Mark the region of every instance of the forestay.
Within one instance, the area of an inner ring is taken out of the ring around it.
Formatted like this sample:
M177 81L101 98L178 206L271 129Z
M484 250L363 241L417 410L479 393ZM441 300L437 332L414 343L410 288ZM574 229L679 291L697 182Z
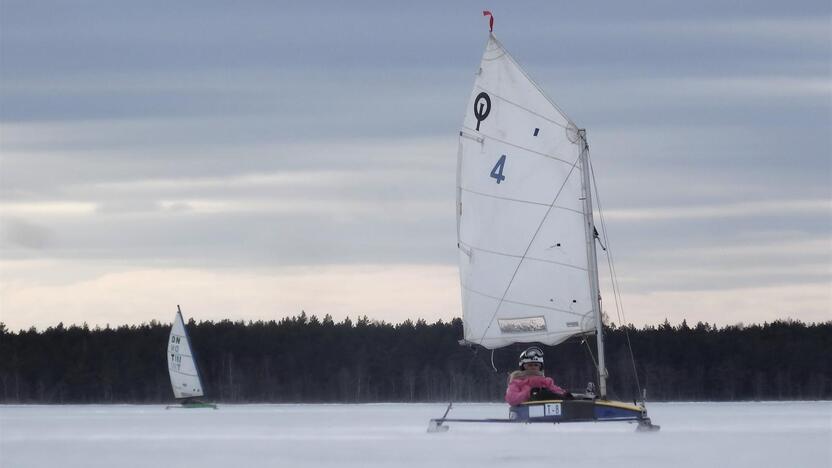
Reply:
M458 236L465 340L491 349L517 342L539 342L553 346L574 335L595 330L590 278L585 211L582 179L581 154L585 146L583 133L550 101L507 52L499 41L491 34L481 62L460 135L458 157L457 204Z
M192 352L181 312L177 312L176 316L171 329L168 344L168 369L175 398L186 398L203 396L202 385Z

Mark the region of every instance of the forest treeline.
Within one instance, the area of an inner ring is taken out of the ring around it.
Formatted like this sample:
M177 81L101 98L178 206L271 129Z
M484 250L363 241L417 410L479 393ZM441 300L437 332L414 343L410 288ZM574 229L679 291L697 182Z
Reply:
M392 324L366 319L336 321L303 314L276 322L189 321L188 328L209 402L242 402L498 401L504 393L507 373L516 368L520 345L497 349L492 358L491 351L458 345L462 332L462 320ZM789 320L758 325L718 327L703 323L638 327L607 327L605 338L610 397L629 401L639 392L627 343L632 342L639 384L647 390L648 400L723 400L832 399L832 322L811 325ZM11 332L0 322L0 403L156 403L173 401L167 370L166 349L170 325L153 321L149 324L101 328L57 325L46 329ZM560 386L581 391L595 376L595 339L573 338L557 347L545 347L547 372Z

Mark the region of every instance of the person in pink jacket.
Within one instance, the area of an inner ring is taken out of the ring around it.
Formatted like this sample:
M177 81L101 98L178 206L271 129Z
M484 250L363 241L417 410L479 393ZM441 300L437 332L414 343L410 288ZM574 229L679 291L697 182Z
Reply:
M543 351L537 347L530 347L521 353L519 363L520 370L511 373L505 397L507 403L514 406L529 400L533 394L542 396L546 399L551 398L570 398L571 394L555 384L551 378L545 376L543 372Z

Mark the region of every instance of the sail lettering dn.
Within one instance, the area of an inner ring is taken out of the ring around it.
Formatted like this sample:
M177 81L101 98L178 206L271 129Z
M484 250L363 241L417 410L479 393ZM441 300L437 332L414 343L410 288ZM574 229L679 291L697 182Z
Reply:
M175 398L186 398L203 396L202 385L193 355L181 313L177 313L169 335L167 355L169 375Z
M457 212L459 253L465 339L491 349L518 342L537 342L554 345L573 335L593 331L595 326L587 257L586 223L583 196L581 153L584 148L584 138L575 125L542 93L492 34L485 50L469 101L459 139L457 185Z

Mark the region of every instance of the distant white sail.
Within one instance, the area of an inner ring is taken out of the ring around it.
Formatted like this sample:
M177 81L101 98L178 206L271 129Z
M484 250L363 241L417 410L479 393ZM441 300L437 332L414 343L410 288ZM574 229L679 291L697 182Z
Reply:
M459 141L457 195L458 236L465 340L491 349L519 342L538 342L554 346L573 335L593 331L595 327L588 263L585 210L583 196L581 153L584 147L584 136L525 73L492 34L489 39L468 105Z
M175 398L186 398L203 396L202 385L193 355L181 312L177 312L170 333L168 344L168 369Z

